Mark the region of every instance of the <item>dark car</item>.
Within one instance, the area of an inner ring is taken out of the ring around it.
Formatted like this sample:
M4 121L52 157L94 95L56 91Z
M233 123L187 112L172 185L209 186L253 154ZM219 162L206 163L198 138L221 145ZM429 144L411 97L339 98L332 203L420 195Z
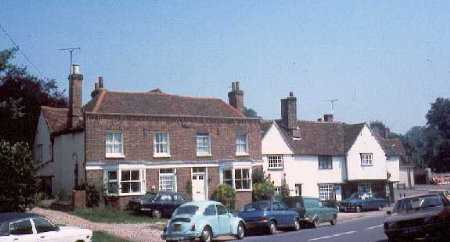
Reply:
M425 195L421 195L404 198L397 201L392 212L388 211L389 216L387 218L384 224L384 231L390 241L411 241L414 239L423 239L427 241L434 239L446 239L450 234L450 203L442 194L426 194Z
M311 225L317 228L321 222L329 222L334 226L337 222L337 216L338 210L332 201L323 202L316 198L297 196L292 197L284 198L283 201L290 208L297 211L299 213L299 217L302 226L307 226Z
M181 193L173 192L159 192L155 193L148 193L142 197L130 200L129 204L129 208L137 212L143 212L151 214L154 218L166 217L170 217L175 209L182 204L188 201L185 196Z
M300 220L298 212L292 209L289 209L283 202L279 201L274 201L267 200L255 202L245 205L243 209L239 212L238 216L242 218L246 223L246 229L256 231L265 231L271 234L275 234L278 228L292 228L295 230L300 230Z
M358 192L353 194L349 197L350 198L344 200L339 203L339 210L343 211L344 212L359 212L373 210L379 210L387 206L387 200L383 198L377 197L372 193L362 193Z

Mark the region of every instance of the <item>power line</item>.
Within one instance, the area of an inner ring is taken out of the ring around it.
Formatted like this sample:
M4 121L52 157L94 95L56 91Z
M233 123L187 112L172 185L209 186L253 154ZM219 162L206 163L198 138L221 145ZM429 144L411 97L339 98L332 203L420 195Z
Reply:
M41 77L41 78L45 78L40 70L30 59L20 48L19 46L9 34L4 27L0 24L0 28L2 31L4 33L14 46L14 47L18 49L18 50L29 64L36 70Z

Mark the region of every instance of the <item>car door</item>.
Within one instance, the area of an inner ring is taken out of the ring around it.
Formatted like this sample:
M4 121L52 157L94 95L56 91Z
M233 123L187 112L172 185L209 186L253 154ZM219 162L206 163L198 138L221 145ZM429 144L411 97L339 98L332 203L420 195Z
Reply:
M37 238L37 236L34 230L30 219L28 217L27 219L23 219L13 222L12 221L9 225L9 236L7 236L11 239L5 241L18 242L36 242Z
M66 234L59 232L59 228L56 226L52 224L47 220L43 218L38 217L32 219L37 235L37 242L56 242L66 240L64 241L69 241L75 238L68 238Z
M272 206L273 214L273 215L277 222L279 226L284 226L287 224L285 211L283 211L282 207L280 202L273 202Z
M204 212L203 215L205 216L206 224L209 224L211 228L214 235L218 234L218 233L220 230L219 225L219 221L218 219L216 206L213 204L206 207Z
M216 205L218 220L219 230L218 228L220 234L230 234L231 232L230 216L227 209L222 205Z

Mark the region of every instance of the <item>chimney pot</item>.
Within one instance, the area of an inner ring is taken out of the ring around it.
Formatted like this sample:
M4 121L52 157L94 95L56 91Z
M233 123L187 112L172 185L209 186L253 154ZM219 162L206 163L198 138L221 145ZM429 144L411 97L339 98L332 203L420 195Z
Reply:
M239 81L236 81L235 84L236 91L239 91Z
M76 64L72 64L71 73L69 74L81 74L80 71L80 65Z
M99 76L98 79L99 88L103 88L103 77L101 76Z
M333 114L324 114L323 120L326 122L333 122L334 121L333 118Z
M290 93L289 91L289 96L292 97L294 96L292 90Z

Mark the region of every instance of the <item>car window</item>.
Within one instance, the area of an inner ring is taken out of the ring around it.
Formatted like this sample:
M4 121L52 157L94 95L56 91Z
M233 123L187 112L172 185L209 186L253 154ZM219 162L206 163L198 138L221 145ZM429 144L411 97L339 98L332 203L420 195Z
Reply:
M34 222L37 233L41 233L53 231L57 231L58 230L57 227L46 220L42 218L33 218L33 222Z
M272 206L273 210L282 210L283 209L281 203L277 202L274 202Z
M256 202L245 205L243 210L246 211L264 210L266 210L270 208L270 206L269 202L263 201L259 201L261 202Z
M173 215L185 214L190 215L194 215L197 211L199 208L197 206L191 205L184 205L186 206L181 206L179 207L175 210Z
M216 209L215 205L209 205L205 210L203 214L206 216L212 216L216 215Z
M216 205L218 215L223 215L228 213L227 209L223 206L221 205Z
M304 202L305 208L315 208L319 207L319 201L315 199L305 199Z
M24 220L19 221L11 223L10 222L10 226L9 231L10 229L10 234L14 235L18 235L33 234L32 226L30 221L29 219L26 219Z
M158 200L161 201L172 201L172 199L171 195L165 194L161 194L163 195L160 195Z
M175 201L184 201L184 200L183 196L179 194L176 194L173 196Z

